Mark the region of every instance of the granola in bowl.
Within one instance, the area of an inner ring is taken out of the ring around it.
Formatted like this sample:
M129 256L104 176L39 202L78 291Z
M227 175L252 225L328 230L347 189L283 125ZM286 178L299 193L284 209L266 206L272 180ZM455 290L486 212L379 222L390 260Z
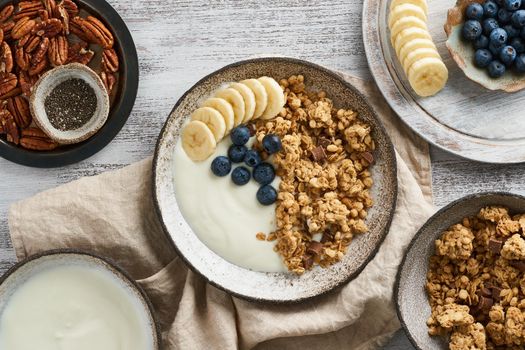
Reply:
M427 322L429 335L450 335L449 346L450 350L487 349L524 349L525 340L525 214L512 214L505 206L488 206L483 208L474 216L465 217L461 222L452 226L435 241L435 254L430 257L426 286L431 311L431 315Z
M336 109L333 103L323 90L316 93L307 91L303 75L297 75L279 81L285 92L286 104L278 117L269 121L260 121L256 123L256 149L262 149L262 140L268 134L277 134L282 138L283 150L275 155L273 161L277 168L277 173L281 178L276 209L277 229L268 235L267 241L277 241L274 250L280 254L289 270L300 275L315 265L326 267L338 262L343 258L355 234L365 234L368 229L366 224L367 210L373 203L370 192L373 182L369 168L373 162L374 141L371 135L371 126L359 119L358 113L350 109Z

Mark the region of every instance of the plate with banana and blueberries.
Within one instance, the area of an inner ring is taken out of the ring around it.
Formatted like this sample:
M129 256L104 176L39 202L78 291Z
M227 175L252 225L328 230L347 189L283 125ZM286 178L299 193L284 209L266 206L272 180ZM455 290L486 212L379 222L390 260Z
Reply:
M481 162L494 163L525 163L525 120L522 116L525 101L525 0L459 0L455 3L448 0L385 0L377 1L365 0L363 14L363 34L367 59L373 76L385 99L406 124L430 143L444 150L462 157Z

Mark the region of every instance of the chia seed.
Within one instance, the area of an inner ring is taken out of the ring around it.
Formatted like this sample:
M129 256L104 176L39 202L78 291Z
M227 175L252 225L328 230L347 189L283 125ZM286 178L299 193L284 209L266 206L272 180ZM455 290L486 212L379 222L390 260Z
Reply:
M92 118L97 107L97 98L94 90L88 83L81 79L74 78L65 81L56 86L46 98L44 105L49 120L53 127L62 131L74 130L83 126Z

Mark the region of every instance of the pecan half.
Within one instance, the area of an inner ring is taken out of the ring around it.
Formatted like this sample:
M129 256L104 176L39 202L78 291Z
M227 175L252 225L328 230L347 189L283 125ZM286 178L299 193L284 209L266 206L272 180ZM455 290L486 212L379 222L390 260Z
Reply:
M35 1L23 1L18 4L18 10L14 16L12 17L15 21L25 17L33 18L38 16L40 10L44 9L44 7L42 3L38 0L33 0Z
M46 56L50 43L50 39L46 37L44 37L41 41L40 45L38 47L35 51L32 56L31 61L32 66L37 66Z
M32 118L30 110L28 101L24 97L20 96L16 96L7 100L7 108L13 117L16 123L19 127L23 129L29 127L32 121Z
M60 3L56 8L55 13L55 17L59 19L62 22L64 34L69 35L70 31L69 26L69 20L70 16L64 5L64 3Z
M78 17L75 17L71 18L69 24L70 32L75 35L80 39L87 42L89 40L82 28L82 24L84 20L82 18L77 16Z
M37 77L39 76L30 76L28 72L22 70L19 74L19 79L20 87L22 92L26 97L30 97L32 92L32 88L39 78Z
M15 59L17 64L22 71L26 71L29 70L30 66L30 62L31 58L30 54L27 53L23 47L18 47L15 52Z
M101 80L102 80L107 90L108 94L111 94L115 85L116 81L116 78L114 74L113 73L105 72L104 71L100 73Z
M42 21L45 21L49 19L50 17L50 15L48 11L46 10L39 10L39 16Z
M7 134L7 141L15 144L19 144L20 136L19 130L13 117L9 111L5 109L0 110L0 134Z
M52 140L41 130L37 128L28 128L23 130L22 131L20 141L21 146L27 149L38 151L49 151L53 150L59 145Z
M86 65L92 60L94 56L94 52L90 50L86 49L88 43L75 43L70 46L68 52L68 64L73 62L80 63ZM85 46L82 44L86 44Z
M38 23L33 29L31 34L35 34L39 36L49 37L53 37L57 35L63 30L63 26L60 20L55 18L52 18L45 21Z
M15 74L4 72L0 72L0 95L4 95L13 90L17 86L18 80L17 76Z
M56 9L57 6L55 1L53 0L42 0L43 3L46 11L51 15L55 13Z
M62 5L65 8L68 13L70 18L77 16L79 12L78 6L71 0L64 0L58 5Z
M0 29L2 29L4 37L4 40L8 40L11 39L11 34L12 30L15 25L16 24L12 21L8 21L10 22L7 22L0 24Z
M114 44L114 39L111 33L101 21L94 17L89 16L81 22L82 29L84 33L88 39L88 41L99 45L106 49L112 48Z
M36 25L36 21L29 18L30 17L25 17L16 22L16 23L12 29L11 32L11 37L14 39L19 39L23 37L25 35L29 33L34 29Z
M3 100L4 102L8 99L19 95L22 93L22 89L19 87L17 87L3 95L0 96L0 100Z
M119 68L119 59L117 54L114 49L107 49L103 51L102 58L102 67L104 71L109 72L115 73L118 72Z
M2 23L10 19L14 12L14 5L9 5L5 7L0 11L0 22L2 22Z
M28 53L32 53L35 49L37 49L41 42L41 37L37 36L31 34L31 36L24 47L26 52Z
M46 55L45 54L43 58L38 64L34 65L31 65L31 66L28 72L30 76L34 76L41 73L42 72L48 67L48 60Z
M4 41L0 46L0 72L12 72L13 68L13 58L11 49L9 45Z
M64 64L67 62L68 58L69 45L66 37L62 35L50 39L50 45L48 51L48 56L50 63L54 66L59 66Z

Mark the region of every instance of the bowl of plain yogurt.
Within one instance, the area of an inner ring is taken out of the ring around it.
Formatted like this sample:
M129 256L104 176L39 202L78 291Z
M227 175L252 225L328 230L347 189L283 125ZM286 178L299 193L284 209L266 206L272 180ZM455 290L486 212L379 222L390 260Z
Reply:
M35 349L44 350L115 350L119 349L134 350L160 350L160 336L151 305L143 291L122 270L106 260L88 253L68 250L58 250L35 255L17 264L0 279L0 349L31 350Z

